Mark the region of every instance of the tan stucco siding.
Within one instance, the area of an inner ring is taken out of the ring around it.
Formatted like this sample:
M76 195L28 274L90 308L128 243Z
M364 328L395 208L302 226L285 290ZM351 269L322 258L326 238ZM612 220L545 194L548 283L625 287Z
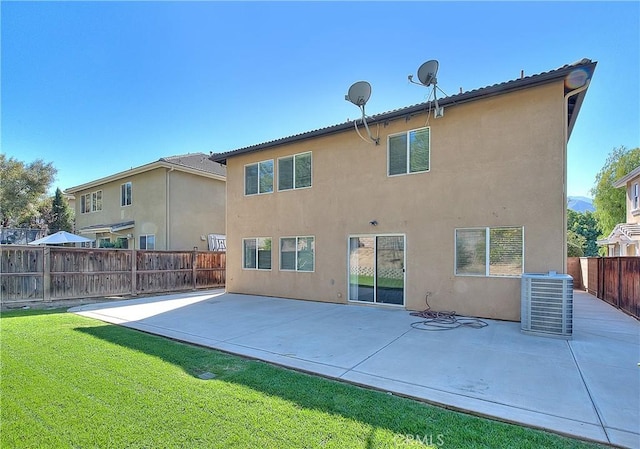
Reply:
M110 237L125 237L131 233L135 241L135 247L138 248L138 236L142 234L154 234L156 238L156 248L165 248L165 227L164 222L165 210L163 206L165 201L164 174L164 168L140 173L114 181L77 193L76 228L81 229L87 226L101 224L107 225L135 220L135 228L124 230ZM79 213L81 194L93 192L101 189L103 193L102 202L104 208L100 211L84 214ZM121 206L121 185L128 182L132 182L132 205ZM130 245L134 242L130 239Z
M564 266L564 150L564 115L562 82L446 108L443 119L428 118L425 114L372 126L372 132L380 136L380 146L363 142L353 130L230 158L227 169L227 287L228 291L334 302L347 302L348 240L350 235L381 234L401 234L406 236L406 279L405 306L409 309L423 309L426 292L431 292L429 303L435 309L454 310L461 314L519 320L520 297L520 279L454 276L455 229L466 227L523 226L525 241L525 272L562 271ZM244 196L244 165L260 161L286 156L312 150L313 158L313 186L309 189L280 192L251 196ZM430 126L430 172L387 177L387 135ZM279 237L315 235L316 250L315 273L279 271ZM242 238L270 236L273 240L272 269L268 271L242 270Z
M135 230L134 234L135 242L135 248L139 248L140 239L140 235L147 235L151 234L155 235L155 249L171 249L167 247L165 218L166 210L164 206L166 192L165 191L165 169L157 169L149 172L142 173L134 177L132 181L132 206L122 207L122 212L123 216L130 220L135 220Z
M631 223L640 224L640 213L639 209L634 207L635 185L640 185L640 176L636 176L627 182L626 187L626 223Z
M225 182L220 180L212 179L177 171L167 173L170 195L168 204L169 216L169 249L192 249L196 247L200 250L208 250L208 244L205 237L209 234L225 234Z
M100 237L109 237L113 240L118 237L125 237L130 234L129 247L139 248L141 235L155 235L155 249L162 250L208 249L208 242L200 238L210 233L225 234L225 181L219 180L175 170L171 171L162 167L133 175L76 193L76 229L99 224L108 225L135 220L135 228L123 230L117 234L101 234ZM102 190L102 211L80 214L81 195L97 191ZM121 206L120 187L127 182L132 182L132 205Z

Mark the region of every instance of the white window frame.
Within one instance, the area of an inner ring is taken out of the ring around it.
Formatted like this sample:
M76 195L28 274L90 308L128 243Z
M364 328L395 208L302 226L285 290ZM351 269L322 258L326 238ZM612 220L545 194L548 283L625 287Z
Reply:
M282 191L298 190L311 188L313 184L313 160L312 151L308 151L288 156L281 157L277 159L277 187L279 192ZM310 186L296 187L296 158L301 156L305 156L309 155L311 160L310 169ZM281 188L280 183L280 176L281 172L280 167L280 161L291 158L293 163L292 172L292 188Z
M155 234L140 234L138 238L139 245L139 249L144 250L155 250L155 243L156 239L155 238ZM150 237L154 238L153 239L153 247L149 248L148 242ZM141 238L145 238L145 246L143 249L141 242Z
M91 193L91 211L93 212L102 211L102 205L103 193L101 189Z
M360 304L381 305L387 307L398 307L403 308L406 306L407 292L407 234L383 233L381 234L355 234L347 236L347 272L346 276L347 282L347 301ZM403 258L402 262L403 266L403 300L402 304L398 304L386 303L377 301L378 271L378 237L402 237L403 241ZM376 292L374 294L374 301L372 302L351 298L351 268L352 268L350 256L351 256L351 245L350 243L352 238L372 238L373 244L373 287Z
M83 214L89 213L98 212L103 210L103 201L102 203L103 195L103 191L101 190L91 192L87 193L80 196L80 213ZM98 193L100 198L99 204L98 202Z
M132 184L131 180L121 184L120 187L120 191L121 207L124 207L131 206L133 202L132 201L133 194L132 191ZM130 186L130 193L128 196L126 192L126 187L124 187L128 185ZM127 204L127 200L128 198L128 202Z
M90 205L91 203L91 195L92 194L88 193L87 194L83 194L80 198L80 210L81 214L91 213Z
M397 133L391 134L387 136L387 176L390 177L403 176L421 173L425 173L430 172L431 166L431 134L430 127L428 126ZM410 169L411 160L410 155L411 142L410 135L414 132L421 131L423 130L428 130L428 167L426 170L412 171ZM402 173L390 174L390 139L402 135L406 135L407 139L406 156L407 156L406 171Z
M634 183L631 188L631 194L632 210L636 210L640 209L640 184L638 183Z
M493 226L489 227L475 227L455 228L454 233L454 275L461 277L480 277L503 278L519 278L525 271L525 231L523 226ZM519 275L492 274L490 273L491 269L490 255L491 247L491 230L495 230L498 229L520 229L522 237L522 258L521 271ZM485 230L485 274L463 273L457 273L458 259L457 243L458 231L462 230Z
M249 196L262 195L274 193L277 174L276 171L275 163L273 159L269 159L261 161L248 164L245 165L243 174L244 180L244 195ZM271 190L269 191L261 192L260 189L261 185L260 180L260 175L261 171L260 168L261 164L265 164L270 162L272 165L272 177L273 175ZM247 167L256 165L258 169L258 176L257 183L258 191L255 193L247 193Z
M271 271L273 266L273 239L270 237L251 237L247 238L242 238L242 270L259 271ZM269 268L260 268L259 263L259 255L260 241L265 241L270 239L271 243L270 266ZM256 267L246 267L245 252L245 241L255 240L255 255Z
M315 273L316 263L316 239L315 235L308 235L304 236L286 236L280 237L279 242L278 252L279 256L279 267L280 271L290 272L311 273ZM298 263L299 259L298 254L299 239L307 239L312 237L313 241L313 260L312 258L313 270L301 270ZM282 268L282 239L295 239L295 269Z

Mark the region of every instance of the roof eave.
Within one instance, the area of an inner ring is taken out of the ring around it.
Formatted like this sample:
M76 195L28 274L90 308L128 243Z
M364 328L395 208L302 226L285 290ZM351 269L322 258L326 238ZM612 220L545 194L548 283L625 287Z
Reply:
M80 185L63 190L65 194L74 194L80 191L89 189L112 182L116 181L159 168L173 169L217 180L226 181L226 177L221 175L165 161L161 159L147 164L124 171Z
M135 221L129 221L125 222L103 225L93 225L78 229L78 234L91 235L101 233L116 233L123 230L131 229L135 227Z
M588 83L595 69L596 62L585 60L580 63L566 66L555 70L470 91L440 99L439 106L457 105L477 100L481 98L487 98L536 86L545 84L563 79L570 73L579 68L588 68L589 76ZM222 153L214 154L209 158L213 161L226 165L228 158L259 151L286 144L301 141L315 137L333 134L347 130L354 126L354 121L348 121L339 124L254 145ZM375 115L369 118L369 123L374 124L425 112L431 106L430 101L411 106ZM569 120L569 136L577 117L578 113L587 89L578 94L573 111Z
M582 91L575 95L575 98L572 110L569 113L568 121L567 123L568 127L567 132L567 139L569 139L571 135L578 116L583 102L586 95L587 89L582 90ZM566 99L568 103L574 100L570 99Z
M640 166L639 166L626 175L613 183L613 186L617 188L625 187L628 181L629 181L637 176L640 176Z

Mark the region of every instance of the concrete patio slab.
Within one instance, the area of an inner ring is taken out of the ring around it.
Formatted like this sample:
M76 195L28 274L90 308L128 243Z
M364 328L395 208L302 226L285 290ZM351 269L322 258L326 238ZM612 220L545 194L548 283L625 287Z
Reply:
M461 328L445 331L425 331L410 326L421 319L402 309L323 303L227 293L217 290L153 297L75 307L70 312L147 332L398 394L480 415L628 448L640 448L640 322L592 296L577 290L574 294L574 331L572 339L568 340L522 334L519 323L485 320L489 325L481 329Z

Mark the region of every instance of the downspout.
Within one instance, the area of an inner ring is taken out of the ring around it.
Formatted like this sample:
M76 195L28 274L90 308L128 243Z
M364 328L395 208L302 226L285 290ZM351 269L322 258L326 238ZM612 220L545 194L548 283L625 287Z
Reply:
M169 250L171 246L170 237L170 227L171 223L170 218L170 208L171 204L170 199L170 173L175 170L172 166L166 173L165 196L166 201L165 210L165 250Z
M563 175L563 226L563 273L567 273L568 264L567 257L567 202L568 160L568 142L569 138L568 131L569 122L568 111L568 102L570 97L579 94L587 89L591 81L589 77L586 81L584 85L565 94L564 99L564 115L565 123L563 129L563 139L564 153L563 162L564 166Z

